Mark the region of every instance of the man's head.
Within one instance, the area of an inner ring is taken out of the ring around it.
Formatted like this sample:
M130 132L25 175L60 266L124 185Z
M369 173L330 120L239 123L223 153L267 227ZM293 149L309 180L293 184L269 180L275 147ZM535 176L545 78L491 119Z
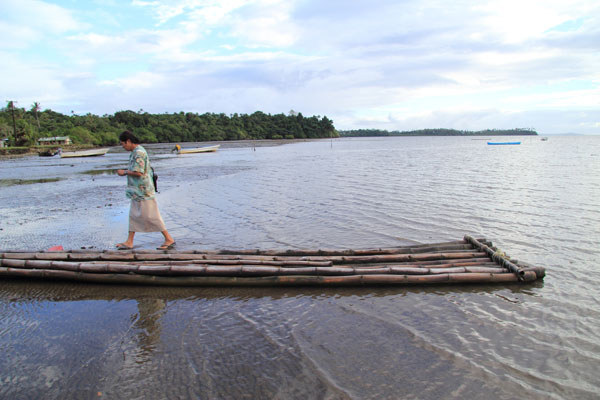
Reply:
M126 150L130 151L134 149L139 143L139 140L131 131L127 130L125 131L124 131L120 134L119 139L121 146Z

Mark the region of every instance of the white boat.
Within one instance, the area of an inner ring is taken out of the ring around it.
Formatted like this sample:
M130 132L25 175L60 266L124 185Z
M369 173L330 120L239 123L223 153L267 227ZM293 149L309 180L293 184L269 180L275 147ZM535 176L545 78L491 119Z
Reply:
M220 146L221 145L215 145L211 146L207 146L196 148L187 149L183 149L178 146L176 146L177 153L180 154L188 154L197 153L210 152L214 152L218 150Z
M108 152L110 148L102 148L98 149L95 149L78 151L70 152L62 152L61 150L60 154L61 158L85 157L99 156L103 156L104 155Z

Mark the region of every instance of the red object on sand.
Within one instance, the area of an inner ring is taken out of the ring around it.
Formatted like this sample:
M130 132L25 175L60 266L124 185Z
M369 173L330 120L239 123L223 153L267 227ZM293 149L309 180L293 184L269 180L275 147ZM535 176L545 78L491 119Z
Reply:
M46 251L63 251L64 249L62 245L59 245L51 247Z

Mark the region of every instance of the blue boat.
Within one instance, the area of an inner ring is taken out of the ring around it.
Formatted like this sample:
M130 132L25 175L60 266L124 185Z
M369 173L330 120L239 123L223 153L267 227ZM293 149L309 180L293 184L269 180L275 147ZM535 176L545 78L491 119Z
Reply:
M519 145L522 143L519 141L517 142L487 142L488 145Z

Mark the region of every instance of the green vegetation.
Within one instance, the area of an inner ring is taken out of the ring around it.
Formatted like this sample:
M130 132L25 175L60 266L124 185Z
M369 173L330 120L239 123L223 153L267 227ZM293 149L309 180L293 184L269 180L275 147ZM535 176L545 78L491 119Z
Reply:
M69 136L75 145L95 145L99 146L118 145L118 135L124 130L129 129L145 143L156 143L258 139L294 139L339 137L332 121L325 116L304 117L301 113L295 113L270 115L258 111L252 114L236 114L230 115L209 113L201 114L194 113L152 114L142 111L120 111L112 115L97 116L92 114L68 116L48 109L40 112L39 102L34 103L29 110L17 108L11 100L0 112L0 139L8 138L10 146L34 146L40 137Z
M372 129L364 129L343 131L339 131L341 137L347 137L380 136L511 136L534 135L539 135L533 128L516 128L514 129L506 130L490 129L478 131L472 131L448 129L428 129L409 131L391 131Z
M230 115L210 113L201 114L195 113L151 114L140 109L136 112L128 110L117 112L113 115L97 116L89 113L85 115L65 115L48 109L40 112L40 103L34 102L29 110L16 107L13 101L9 101L6 107L0 110L0 140L8 137L8 143L14 150L16 146L22 146L26 149L37 144L37 139L44 137L69 136L74 145L85 146L99 146L118 145L118 135L125 129L132 130L145 143L168 143L179 142L271 139L294 139L363 136L466 136L537 135L536 131L530 128L521 128L506 130L495 130L470 131L447 129L429 129L410 131L391 131L372 129L351 130L337 132L332 121L325 116L304 117L301 113L290 111L289 115L281 114L271 115L258 111L251 114L234 114Z

